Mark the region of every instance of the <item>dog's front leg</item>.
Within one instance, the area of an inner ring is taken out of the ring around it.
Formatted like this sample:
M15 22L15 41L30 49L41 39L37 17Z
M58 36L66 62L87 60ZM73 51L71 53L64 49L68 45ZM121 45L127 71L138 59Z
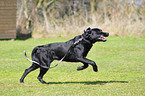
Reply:
M92 65L94 71L97 72L98 70L97 66L95 62L86 58L78 58L79 61L83 63Z
M81 66L77 68L77 72L78 71L85 69L89 66L87 63L83 63L84 65L85 66Z

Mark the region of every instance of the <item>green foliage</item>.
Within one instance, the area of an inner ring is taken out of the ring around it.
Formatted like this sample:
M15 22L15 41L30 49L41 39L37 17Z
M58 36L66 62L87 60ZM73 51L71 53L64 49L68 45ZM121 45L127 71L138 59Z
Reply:
M35 46L55 42L60 42L70 40L62 37L60 38L50 38L34 39L34 38L23 41L18 40L12 41L0 41L0 63L0 96L109 96L107 95L114 96L144 96L145 94L145 66L145 38L134 38L130 37L128 38L112 37L108 37L108 41L104 43L105 42L96 43L91 50L88 55L88 57L96 62L99 68L99 72L95 73L92 69L92 66L82 71L76 71L77 67L82 65L81 63L77 63L63 62L57 67L48 71L44 77L44 81L45 80L51 83L48 85L42 84L36 79L39 72L39 69L35 71L30 73L26 78L23 84L19 83L19 80L25 69L29 67L32 64L26 60L23 54L23 51L26 50L29 58L32 50ZM51 66L53 66L59 61L54 61Z

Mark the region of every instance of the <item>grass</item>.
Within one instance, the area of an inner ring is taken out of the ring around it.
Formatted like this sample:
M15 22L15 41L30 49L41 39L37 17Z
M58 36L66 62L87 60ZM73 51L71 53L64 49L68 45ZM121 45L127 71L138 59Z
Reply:
M29 67L32 64L25 59L23 54L23 50L26 50L29 58L32 50L35 46L49 43L54 42L58 42L70 40L68 38L64 38L60 37L61 38L48 38L36 39L32 38L24 41L19 40L11 41L0 41L0 96L58 96L114 96L125 96L123 95L132 96L145 96L145 37L140 38L126 37L109 37L107 42L102 42L94 44L93 48L91 50L88 55L88 57L96 62L99 68L99 72L94 73L91 66L83 71L76 71L77 67L83 65L80 63L61 62L59 66L53 69L51 69L45 74L44 80L51 83L48 85L42 84L36 79L39 72L39 70L30 73L25 79L25 83L21 84L19 80L25 69ZM53 66L59 61L54 61L51 66Z

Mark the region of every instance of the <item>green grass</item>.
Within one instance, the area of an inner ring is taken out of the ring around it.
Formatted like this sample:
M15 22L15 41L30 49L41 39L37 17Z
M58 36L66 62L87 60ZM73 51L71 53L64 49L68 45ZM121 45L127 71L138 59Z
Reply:
M67 38L50 38L34 39L34 38L23 41L19 40L11 41L0 41L0 96L109 96L145 96L145 37L139 38L134 38L130 37L128 38L112 37L108 37L108 41L104 43L105 42L96 43L88 54L88 58L95 61L99 68L99 72L95 73L92 69L92 66L82 71L76 71L77 67L83 65L80 63L61 62L59 66L55 68L48 71L44 77L44 80L51 83L48 85L42 84L37 80L37 76L39 72L39 69L35 71L30 73L25 79L25 83L21 84L19 80L25 69L29 67L32 64L26 60L23 54L23 51L26 50L29 58L32 50L35 46L54 42L58 42L70 40ZM59 61L54 61L51 66L53 66Z

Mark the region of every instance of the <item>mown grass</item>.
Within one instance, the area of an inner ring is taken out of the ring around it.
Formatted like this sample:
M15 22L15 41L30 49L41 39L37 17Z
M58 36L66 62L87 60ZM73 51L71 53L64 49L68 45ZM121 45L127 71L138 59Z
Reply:
M127 37L123 38L119 37L109 37L107 42L98 43L94 44L93 48L91 50L88 55L88 57L96 62L99 68L99 72L95 73L90 65L86 70L80 71L76 71L77 67L83 65L80 63L75 63L63 62L57 67L48 71L43 79L51 83L49 85L41 84L36 78L39 72L39 70L30 73L26 78L23 84L19 83L19 80L25 69L29 67L32 64L25 59L23 54L23 50L26 50L29 58L32 50L35 46L49 43L53 42L57 42L66 41L70 38L64 38L50 38L34 39L34 38L23 41L19 40L11 41L0 41L0 96L109 96L125 96L123 95L132 96L145 96L145 37L139 38ZM51 66L53 66L59 61L54 61Z

